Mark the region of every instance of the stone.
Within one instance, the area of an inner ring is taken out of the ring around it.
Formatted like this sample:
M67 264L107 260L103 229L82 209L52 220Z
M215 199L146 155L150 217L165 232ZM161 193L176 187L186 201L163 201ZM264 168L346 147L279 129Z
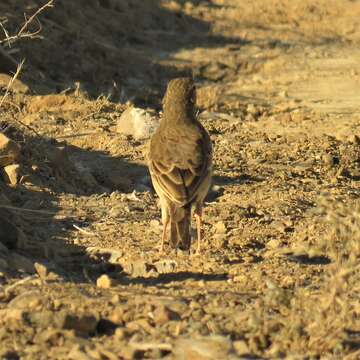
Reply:
M11 164L15 163L19 158L21 149L19 145L14 141L10 139L2 133L0 131L0 167L4 167Z
M251 114L255 116L258 114L258 110L255 106L254 104L248 104L247 107L247 113Z
M116 285L116 283L114 279L110 278L107 274L102 274L97 280L96 284L98 288L107 289L112 287Z
M225 223L222 221L217 222L214 226L215 232L218 234L226 234L227 231Z
M34 267L37 273L41 279L51 280L55 280L59 279L59 275L55 273L49 269L50 266L48 265L43 263L35 262L34 265Z
M111 321L116 324L122 324L124 317L124 309L121 307L115 307L115 308L112 312L109 317L110 321Z
M8 303L8 308L18 309L31 310L39 309L44 305L47 300L45 296L38 291L30 290L32 291L28 291L24 292L17 296Z
M19 164L12 164L5 166L2 170L2 176L6 184L11 185L13 186L17 184L19 180L21 167L20 166Z
M272 239L267 242L266 247L270 249L276 249L280 247L281 245L281 244L280 240L276 239Z
M14 93L21 94L25 94L29 92L29 87L20 80L19 79L15 79L12 84L11 89L12 92ZM6 89L9 83L12 79L12 76L2 73L0 73L0 88Z
M28 318L32 324L37 326L38 327L42 328L46 328L50 327L53 323L54 319L54 313L48 310L43 310L39 312L32 312L28 314Z
M0 317L4 322L13 321L21 321L23 320L26 313L23 309L12 308L8 308L6 309L1 309L0 312Z
M120 117L117 123L116 131L121 134L132 136L136 140L148 139L155 131L159 125L159 120L153 115L148 111L139 108L131 107L123 112Z
M64 94L51 94L47 95L33 96L27 104L27 108L29 113L39 113L43 111L56 111L61 107L64 109L69 109L73 103L73 100Z
M175 356L175 359L188 360L211 360L228 359L232 353L233 349L231 341L227 338L222 336L209 336L196 339L188 339L182 338L178 339L175 343L173 352Z
M248 355L251 353L249 348L247 344L244 340L233 341L233 346L237 355L240 356Z
M43 264L36 262L35 261L34 266L36 271L40 277L41 278L46 278L49 272L47 267Z
M117 340L121 340L125 338L126 334L126 330L122 327L117 327L115 331L114 336L116 339Z
M75 315L71 314L66 311L61 311L56 314L54 321L56 327L67 330L73 330L79 333L84 334L90 334L95 332L98 322L97 318L93 315L81 314L83 315Z
M155 310L153 314L153 319L155 324L159 326L163 325L170 321L176 321L180 320L180 318L179 314L165 306L160 306L155 309Z
M322 156L322 160L324 164L328 167L333 167L335 164L335 158L330 154L323 154Z

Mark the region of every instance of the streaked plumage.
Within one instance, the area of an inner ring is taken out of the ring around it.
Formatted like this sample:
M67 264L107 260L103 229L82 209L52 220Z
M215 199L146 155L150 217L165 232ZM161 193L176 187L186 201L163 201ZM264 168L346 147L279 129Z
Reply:
M200 251L201 234L200 230L203 201L210 187L212 172L212 148L210 139L208 134L196 117L194 108L195 96L195 87L191 78L180 78L170 81L163 102L163 116L159 127L151 140L148 158L151 177L155 190L159 196L161 205L163 226L163 232L161 248L163 249L167 228L170 222L170 233L169 242L172 247L188 250L191 244L190 232L191 208L194 207L194 214L197 222L198 244L198 251Z

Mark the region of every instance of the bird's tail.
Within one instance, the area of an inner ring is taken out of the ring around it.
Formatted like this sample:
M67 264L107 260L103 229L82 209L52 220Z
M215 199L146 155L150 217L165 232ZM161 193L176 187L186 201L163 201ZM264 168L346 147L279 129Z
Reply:
M174 248L179 248L183 250L190 250L191 240L190 228L191 218L191 206L185 206L187 207L176 208L174 212L171 217L170 228L170 246Z

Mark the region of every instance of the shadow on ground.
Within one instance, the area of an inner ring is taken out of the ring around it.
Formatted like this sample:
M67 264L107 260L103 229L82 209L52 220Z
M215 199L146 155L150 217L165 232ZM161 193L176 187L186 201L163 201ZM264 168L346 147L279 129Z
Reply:
M173 77L185 74L191 74L191 64L177 63L172 57L173 53L182 49L190 49L198 47L217 47L231 43L241 45L244 41L213 35L210 30L210 24L187 14L186 6L198 5L199 1L190 1L183 5L173 2L162 4L158 0L78 1L66 0L55 4L54 8L48 9L40 16L43 27L41 40L22 41L17 44L21 49L19 56L27 59L27 67L23 78L31 87L36 94L44 94L75 90L75 82L94 99L101 94L109 95L112 101L122 101L130 99L139 104L156 105L167 81ZM23 21L23 12L33 12L35 9L23 9L21 1L5 1L0 7L10 16L8 24L15 31L17 25Z

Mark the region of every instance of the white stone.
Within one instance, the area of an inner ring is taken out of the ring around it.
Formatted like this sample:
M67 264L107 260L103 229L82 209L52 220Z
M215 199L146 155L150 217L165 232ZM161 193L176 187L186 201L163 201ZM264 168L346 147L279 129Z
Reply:
M159 125L159 120L149 112L145 110L138 108L133 107L125 110L122 114L118 121L116 131L119 133L132 136L133 138L137 140L150 138L155 131Z

